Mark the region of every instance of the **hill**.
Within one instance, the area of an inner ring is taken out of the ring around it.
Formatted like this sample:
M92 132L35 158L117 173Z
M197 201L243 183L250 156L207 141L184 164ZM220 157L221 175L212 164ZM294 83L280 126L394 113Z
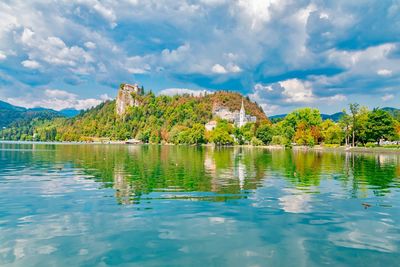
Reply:
M321 116L322 120L326 120L329 119L335 122L338 122L343 114L343 112L338 112L330 115L328 114L321 114ZM400 109L395 108L391 107L385 107L381 109L385 111L386 111L395 118L399 120L400 118ZM274 115L269 117L271 121L275 122L279 121L283 119L288 115L286 114L277 114L279 115Z
M48 140L71 141L94 140L104 138L114 140L139 139L143 141L157 143L161 141L170 141L173 136L194 127L202 127L211 120L217 119L212 111L217 107L223 107L232 112L239 111L242 101L247 115L255 116L258 122L269 122L261 108L255 103L237 93L222 91L199 96L187 95L166 96L162 95L156 96L152 92L144 93L143 89L135 92L132 86L129 92L122 92L124 85L120 86L117 100L107 101L72 118L50 118L45 121L36 120L28 125L20 124L8 131L2 133L4 139L29 138L36 140ZM119 114L120 109L123 113Z
M338 122L340 118L343 114L343 112L338 112L330 115L328 114L321 114L321 116L322 120L326 120L329 119L335 122ZM271 121L276 122L284 119L287 115L288 114L277 114L279 115L274 115L269 117Z
M65 109L63 109L58 112L60 113L66 117L70 118L75 116L79 114L82 111L80 110L69 108Z
M177 129L183 130L187 128L191 128L196 124L204 125L214 118L213 113L213 108L217 106L222 106L227 108L231 111L239 110L243 98L244 106L248 114L256 116L258 121L268 121L268 119L258 105L248 100L238 93L226 92L220 92L199 96L186 95L168 96L161 95L157 96L151 93L134 95L135 99L132 103L140 103L128 107L123 115L119 116L116 111L116 100L106 102L73 118L66 121L65 125L60 125L59 131L61 140L76 140L88 138L109 138L114 140L139 139L147 143L151 138L153 143L163 140L167 142Z
M388 112L391 116L398 120L400 120L400 109L395 108L391 107L385 107L381 109L384 110Z
M0 128L8 127L15 123L20 123L27 122L36 119L44 120L48 120L59 117L63 116L62 114L56 111L50 109L40 108L36 108L28 109L21 107L15 106L3 101L0 101Z

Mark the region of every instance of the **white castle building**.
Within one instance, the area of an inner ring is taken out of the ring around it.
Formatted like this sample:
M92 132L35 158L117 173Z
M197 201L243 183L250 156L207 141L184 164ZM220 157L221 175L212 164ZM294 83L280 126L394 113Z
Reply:
M214 108L213 113L214 117L216 117L227 120L231 122L237 127L241 127L250 122L256 122L257 118L255 116L247 115L246 114L244 106L244 101L242 100L241 108L240 111L235 111L231 112L228 108L224 107L218 107Z

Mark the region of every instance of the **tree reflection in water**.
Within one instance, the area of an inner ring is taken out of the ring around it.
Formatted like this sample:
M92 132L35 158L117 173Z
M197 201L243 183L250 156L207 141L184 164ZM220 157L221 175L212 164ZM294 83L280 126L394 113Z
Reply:
M389 193L393 188L399 188L400 164L399 154L364 154L282 150L271 150L259 148L232 147L228 148L178 146L157 146L145 145L141 146L121 145L75 145L33 144L16 145L2 143L2 152L25 149L33 153L13 153L11 160L18 161L24 158L41 165L45 162L50 170L71 164L86 174L88 178L99 182L101 187L113 188L118 202L122 204L130 204L152 198L167 198L221 201L243 198L262 185L266 179L280 178L288 182L287 193L293 197L284 196L281 202L288 206L294 196L308 201L309 197L301 194L318 193L322 182L332 180L339 181L345 195L356 198L367 197L370 192L377 196Z

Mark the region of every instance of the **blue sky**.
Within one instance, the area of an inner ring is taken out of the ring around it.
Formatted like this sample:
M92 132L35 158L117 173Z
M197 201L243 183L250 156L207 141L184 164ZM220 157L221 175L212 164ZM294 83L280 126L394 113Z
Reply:
M9 1L0 2L0 100L27 107L41 106L56 109L69 108L87 108L115 96L120 82L138 83L155 92L170 94L191 90L230 90L243 93L261 105L268 115L284 113L299 107L310 106L320 108L323 113L338 112L353 101L369 107L400 106L400 1L381 1L338 0L334 1L308 0L139 0L106 1L90 0L68 1Z

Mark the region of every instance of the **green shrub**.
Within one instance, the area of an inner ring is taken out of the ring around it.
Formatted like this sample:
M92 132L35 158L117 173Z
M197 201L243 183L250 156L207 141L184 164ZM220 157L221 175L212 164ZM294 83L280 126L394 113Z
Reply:
M365 147L369 148L378 147L376 146L378 145L373 142L369 142L365 144Z
M254 136L251 140L251 144L254 146L259 146L263 145L263 142L259 139L255 137Z

